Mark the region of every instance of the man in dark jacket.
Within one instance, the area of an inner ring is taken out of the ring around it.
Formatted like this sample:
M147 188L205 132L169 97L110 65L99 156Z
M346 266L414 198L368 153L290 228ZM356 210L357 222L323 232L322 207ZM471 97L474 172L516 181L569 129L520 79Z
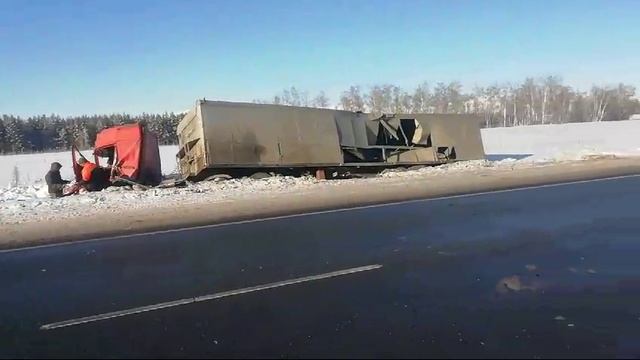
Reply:
M62 179L60 173L61 164L57 162L52 162L50 171L45 175L45 180L48 186L48 191L50 196L54 198L62 197L63 193L64 185L70 182Z

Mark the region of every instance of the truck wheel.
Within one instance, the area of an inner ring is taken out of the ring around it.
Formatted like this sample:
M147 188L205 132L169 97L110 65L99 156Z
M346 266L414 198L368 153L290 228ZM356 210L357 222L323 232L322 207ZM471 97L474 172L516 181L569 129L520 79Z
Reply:
M271 174L264 172L258 172L251 175L250 178L256 180L268 178L272 176Z
M212 175L204 179L206 180L203 181L213 181L217 182L224 181L232 179L233 178L229 175L225 174L215 174L217 175Z

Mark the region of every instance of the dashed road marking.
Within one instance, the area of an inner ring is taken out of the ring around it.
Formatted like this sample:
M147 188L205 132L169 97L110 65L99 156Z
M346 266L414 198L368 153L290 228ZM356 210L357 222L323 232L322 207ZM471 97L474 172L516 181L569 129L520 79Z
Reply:
M369 271L382 268L382 265L377 264L352 268L316 275L298 278L233 290L177 300L111 312L73 319L47 324L40 327L40 330L50 330L95 322L147 312L191 304L201 302L215 300L233 296L268 290L288 286L331 278Z

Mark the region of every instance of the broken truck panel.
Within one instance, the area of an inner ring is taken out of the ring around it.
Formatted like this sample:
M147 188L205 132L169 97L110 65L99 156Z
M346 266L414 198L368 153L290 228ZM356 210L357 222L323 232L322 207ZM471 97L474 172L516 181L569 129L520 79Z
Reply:
M179 168L182 174L188 176L197 174L205 168L210 161L205 150L205 146L204 127L202 121L202 117L200 113L200 107L196 107L189 112L185 116L180 122L177 127L177 133L179 138L180 148L177 155Z
M369 145L370 139L367 127L368 118L366 114L361 114L342 111L336 111L334 115L339 137L340 146L345 147L361 148ZM371 131L371 137L374 138L373 133Z
M117 176L128 180L147 185L158 185L162 180L161 164L157 137L154 133L147 131L139 124L128 124L104 129L97 134L94 149L95 162L99 164L99 157L106 157L108 165L114 165L117 170ZM77 167L74 153L74 170Z
M386 114L378 116L356 112L275 105L206 101L202 100L182 119L177 128L180 149L177 155L180 170L184 176L197 177L206 172L232 168L256 169L261 168L299 168L314 169L334 167L419 165L438 164L450 161L480 159L485 157L480 135L479 118L471 115L425 114Z
M484 158L484 149L480 133L479 122L475 116L471 115L464 115L448 114L438 115L424 114L416 117L423 127L428 128L431 136L432 146L437 149L440 148L448 148L448 151L455 153L455 160L476 160Z
M410 165L426 163L434 163L438 161L436 154L432 149L428 148L417 148L408 150L396 152L391 154L387 156L387 162L391 164L405 164Z

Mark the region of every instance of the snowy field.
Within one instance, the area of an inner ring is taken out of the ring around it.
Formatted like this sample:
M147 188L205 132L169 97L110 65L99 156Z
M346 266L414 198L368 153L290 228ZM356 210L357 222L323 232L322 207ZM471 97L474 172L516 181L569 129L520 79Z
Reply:
M640 121L635 120L593 123L576 123L556 125L542 125L502 128L482 129L482 136L488 160L496 160L511 157L530 162L549 161L579 160L594 155L604 155L608 154L624 156L640 156Z
M73 178L73 171L71 165L71 151L66 151L62 152L54 152L0 156L0 168L4 170L0 175L0 187L20 185L35 185L44 181L44 176L49 169L52 162L58 162L63 165L61 172L62 178L70 180ZM161 146L160 151L163 173L168 175L176 170L176 160L177 146ZM87 158L92 159L90 155L90 151L87 150L82 152Z
M42 220L86 214L97 211L118 211L123 205L139 207L167 206L173 203L180 204L227 201L231 199L261 194L303 193L312 187L325 186L339 186L340 181L318 181L312 178L275 177L261 180L238 179L222 182L203 182L180 188L137 191L124 188L110 188L98 193L92 193L60 199L49 199L42 178L49 168L51 162L57 161L63 164L62 174L65 179L72 179L70 152L0 156L0 167L5 170L0 174L0 223L16 223L38 219ZM387 181L416 176L428 176L490 168L508 168L528 167L551 162L586 159L592 156L608 155L627 156L640 156L640 121L622 121L618 122L565 124L561 125L540 125L525 127L483 129L482 134L487 160L463 162L411 171L387 171L376 179L342 181ZM175 160L176 146L162 146L161 151L163 173L168 174L175 172Z
M487 159L491 161L509 159L517 160L521 162L542 162L572 160L579 160L592 155L612 154L624 156L640 156L640 121L630 121L564 124L560 125L543 125L503 128L482 129L482 136ZM10 185L36 185L41 183L52 162L57 161L63 165L61 172L63 178L72 179L71 151L61 152L0 156L0 187L6 187ZM160 147L163 173L170 174L176 171L176 160L177 146L164 146ZM17 180L13 169L17 167Z

